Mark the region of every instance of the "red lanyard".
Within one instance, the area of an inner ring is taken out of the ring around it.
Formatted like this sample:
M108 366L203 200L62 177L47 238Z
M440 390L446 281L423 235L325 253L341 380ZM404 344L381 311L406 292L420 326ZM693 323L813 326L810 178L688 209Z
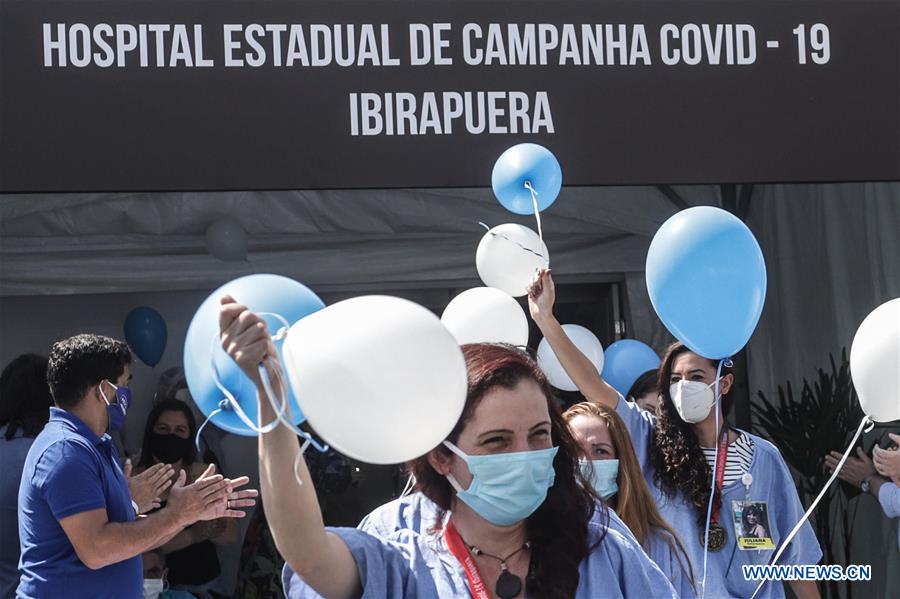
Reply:
M471 555L462 540L451 520L448 520L447 524L444 529L444 537L451 552L460 562L465 572L472 594L475 599L491 599L491 596L484 584Z
M725 470L727 462L728 442L727 444L728 434L727 427L724 427L718 443L718 451L716 473L716 496L714 500L713 510L711 518L712 523L717 523L722 502L722 489L724 481Z

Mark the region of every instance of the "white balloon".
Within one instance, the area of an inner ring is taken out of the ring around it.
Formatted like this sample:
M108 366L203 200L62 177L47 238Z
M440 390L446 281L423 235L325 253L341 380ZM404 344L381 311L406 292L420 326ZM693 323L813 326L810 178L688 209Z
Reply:
M481 240L476 251L476 266L479 276L486 286L497 288L514 297L526 296L528 287L536 271L549 265L549 253L546 245L534 231L522 225L509 223L497 226L486 233Z
M339 302L303 318L290 328L283 350L286 371L301 408L316 433L337 450L349 457L373 464L394 464L417 458L440 444L449 434L461 416L467 393L467 375L463 355L457 342L432 312L408 300L385 296L363 296Z
M887 422L900 419L900 297L883 304L870 313L864 320L857 331L852 343L850 354L850 366L852 378L863 412L876 422Z
M554 387L566 391L578 391L577 387L565 371L546 338L540 342L537 352L538 365L547 376L549 381ZM604 364L604 350L598 338L588 329L579 325L567 324L561 326L569 338L584 355L588 357L597 370L598 374L602 372Z
M214 222L206 229L206 241L207 251L213 256L224 261L244 261L247 257L247 235L240 225L227 219L222 219Z
M465 291L453 298L442 313L441 320L449 331L454 335L460 345L468 343L507 343L520 346L528 345L528 322L524 311L517 301L504 291L490 287L477 287Z

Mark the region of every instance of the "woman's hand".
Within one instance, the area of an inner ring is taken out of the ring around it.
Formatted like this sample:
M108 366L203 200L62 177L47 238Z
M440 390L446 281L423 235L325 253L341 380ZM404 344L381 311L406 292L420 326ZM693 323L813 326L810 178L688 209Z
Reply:
M269 432L258 436L260 487L269 526L277 548L284 559L321 596L352 599L362 595L361 581L355 559L346 544L337 536L326 531L314 487L294 431L283 425L279 425ZM277 400L284 401L283 388L278 379L282 376L278 357L264 321L230 296L222 297L220 312L220 338L224 349L256 385L260 420L265 423L274 416L259 376L259 364L265 364ZM249 501L248 497L232 495L237 480L226 490L227 500Z
M858 457L849 456L843 467L838 475L839 478L855 486L859 487L864 480L870 477L875 476L876 472L875 466L871 460L859 446L856 451ZM843 455L833 450L830 454L825 456L825 467L827 471L834 472Z
M264 320L257 314L248 310L246 306L239 304L232 296L226 296L221 299L220 320L220 338L223 348L257 387L262 388L258 368L259 364L271 358L277 358L277 353Z
M538 271L532 281L528 289L528 301L529 309L532 319L540 326L541 323L553 318L553 309L555 301L555 286L549 269L544 268Z

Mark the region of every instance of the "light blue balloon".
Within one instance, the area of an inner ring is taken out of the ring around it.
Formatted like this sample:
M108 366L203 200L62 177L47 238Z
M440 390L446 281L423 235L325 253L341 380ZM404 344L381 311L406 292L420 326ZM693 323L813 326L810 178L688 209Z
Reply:
M167 343L167 329L166 324L159 312L152 308L145 306L133 308L127 315L123 325L124 334L127 343L136 356L147 365L155 367L161 359Z
M658 369L661 361L659 357L652 348L642 342L631 339L622 339L611 344L604 352L604 367L602 373L603 379L627 398L627 394L636 380L645 372Z
M765 261L759 244L747 226L735 216L718 208L704 206L686 209L669 218L654 236L647 256L646 275L648 292L656 313L671 333L696 353L711 359L720 359L732 356L745 346L755 329L763 309L767 285Z
M508 148L497 160L492 171L492 185L494 193L501 205L512 212L521 215L535 214L531 191L525 186L528 182L537 192L538 212L548 208L556 199L562 186L562 173L560 165L553 153L544 147L533 143L522 143Z
M193 399L206 416L219 407L224 396L214 382L211 364L211 355L215 362L221 382L233 395L251 420L259 426L256 387L225 352L218 341L220 300L226 294L253 311L280 314L291 326L304 317L323 308L325 304L307 287L287 277L271 274L255 274L236 279L214 290L197 310L188 328L184 349L184 369L187 383ZM213 417L212 422L224 430L244 436L256 436L231 408ZM305 419L287 380L292 420L297 425ZM263 316L272 335L276 333L285 325L273 316ZM283 341L278 341L275 346L281 356Z

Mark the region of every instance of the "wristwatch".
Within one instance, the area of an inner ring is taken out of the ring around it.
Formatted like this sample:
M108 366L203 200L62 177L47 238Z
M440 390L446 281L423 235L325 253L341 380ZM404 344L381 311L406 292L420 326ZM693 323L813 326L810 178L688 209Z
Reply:
M868 493L870 489L870 480L876 476L872 474L866 477L860 484L860 488L864 493Z

